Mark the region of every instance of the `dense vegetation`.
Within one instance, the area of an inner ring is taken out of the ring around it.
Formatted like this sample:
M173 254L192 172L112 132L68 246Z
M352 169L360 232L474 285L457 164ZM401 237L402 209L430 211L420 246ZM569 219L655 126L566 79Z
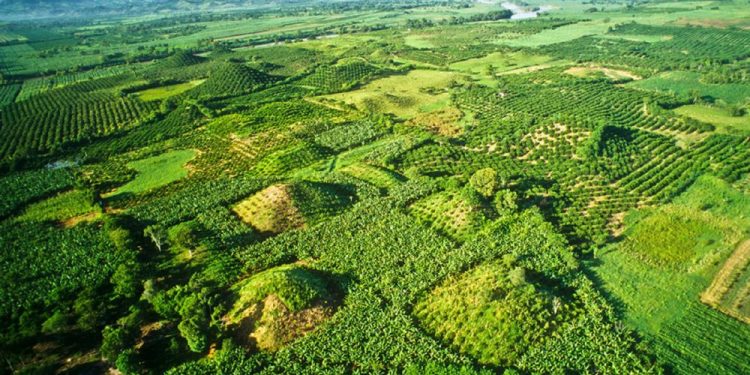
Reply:
M747 374L750 351L750 97L749 80L750 8L745 0L572 2L561 0L496 3L457 0L355 1L210 2L147 1L140 4L13 0L0 3L0 91L0 304L2 373L228 374L245 373L674 373Z

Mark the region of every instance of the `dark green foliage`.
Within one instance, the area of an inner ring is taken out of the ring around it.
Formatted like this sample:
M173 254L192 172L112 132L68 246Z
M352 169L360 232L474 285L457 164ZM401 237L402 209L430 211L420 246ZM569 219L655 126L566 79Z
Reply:
M8 104L13 103L22 85L14 84L9 84L7 85L0 85L0 107L4 106Z
M56 306L85 287L95 287L105 282L120 263L129 258L127 253L115 249L109 241L106 233L95 224L81 225L65 230L43 224L29 223L2 224L0 232L0 244L5 250L0 257L0 289L5 293L0 308L0 315L10 319L9 329L25 311L34 311L38 308ZM25 280L21 285L17 280Z
M20 172L7 175L0 178L0 189L3 193L0 199L0 218L7 216L33 200L41 198L63 190L73 185L74 182L73 175L69 170L63 169L56 169L54 170L44 169L34 171Z
M340 61L335 65L320 67L311 74L299 82L302 85L314 87L318 91L328 93L343 91L347 91L357 85L365 82L383 71L383 70L367 62L360 59Z
M211 98L233 96L253 91L277 80L277 78L244 65L228 62L219 65L212 69L206 82L201 85L197 88L191 91L191 96L204 97Z
M0 157L5 160L22 159L31 155L59 151L64 145L87 143L96 138L117 133L122 130L136 125L155 115L157 104L152 102L143 102L136 98L126 97L117 97L103 90L120 82L122 77L105 78L50 91L33 97L27 100L9 105L0 112L0 138L11 140L13 142L4 142L0 148Z
M383 135L386 132L383 126L372 120L364 120L356 122L340 125L315 136L315 142L320 145L331 149L338 152L346 150L354 147L363 145Z

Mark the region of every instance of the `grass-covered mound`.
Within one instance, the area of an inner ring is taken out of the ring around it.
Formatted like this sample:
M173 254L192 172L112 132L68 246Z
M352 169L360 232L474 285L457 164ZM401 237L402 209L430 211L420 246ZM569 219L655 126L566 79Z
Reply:
M163 60L159 63L161 67L166 68L177 68L189 66L202 63L208 60L207 59L199 56L194 55L192 52L186 51L179 51L171 56Z
M279 184L268 187L236 205L234 209L241 219L262 233L277 234L295 228L299 228L317 223L342 211L356 199L353 191L343 186L323 183L309 182L299 182L292 184Z
M312 87L325 92L334 92L345 91L354 87L368 80L381 72L381 69L369 63L362 59L347 59L339 61L336 65L326 66L316 69L313 73L302 80L301 84Z
M272 76L257 70L241 64L227 62L217 66L211 71L209 76L205 83L195 90L199 96L213 97L230 96L238 95L252 91L272 82L277 81L277 77Z
M425 329L444 340L461 353L469 354L481 363L506 366L513 363L532 345L540 342L571 315L570 305L542 286L538 285L523 267L514 265L511 257L506 260L483 264L459 276L449 278L416 304L414 312Z
M416 202L410 208L410 213L420 221L431 226L439 232L457 240L466 239L482 227L487 221L489 212L476 195L472 191L456 190L449 190L432 195Z
M322 273L297 265L285 265L261 272L235 285L232 290L237 299L225 319L226 324L234 327L237 339L248 346L263 350L275 350L297 338L307 334L333 313L335 299L331 286Z

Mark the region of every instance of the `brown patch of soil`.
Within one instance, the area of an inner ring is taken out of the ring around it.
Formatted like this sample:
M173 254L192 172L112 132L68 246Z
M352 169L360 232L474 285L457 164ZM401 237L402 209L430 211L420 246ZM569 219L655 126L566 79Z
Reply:
M322 301L308 308L293 313L276 295L270 295L263 300L249 307L242 313L242 317L235 327L235 337L244 346L251 350L276 351L287 344L310 333L320 324L334 314L335 308L333 301Z
M415 126L426 129L431 132L440 135L448 137L457 137L463 132L463 128L457 122L464 116L458 109L452 107L442 110L418 115L406 123L409 125Z
M95 220L102 215L98 212L92 212L77 216L64 220L60 222L60 226L67 229L73 227L82 222L90 222Z

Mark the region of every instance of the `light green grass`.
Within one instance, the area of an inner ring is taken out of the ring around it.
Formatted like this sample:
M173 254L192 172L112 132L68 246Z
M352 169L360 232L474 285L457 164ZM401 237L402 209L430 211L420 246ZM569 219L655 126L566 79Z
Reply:
M152 101L165 99L173 96L178 95L202 84L206 80L194 80L188 82L177 84L153 88L138 92L139 99L146 101Z
M734 130L745 131L750 131L750 115L746 115L739 117L732 116L726 109L719 107L703 105L686 105L673 110L678 114L692 118L697 120L715 125L719 131L730 131Z
M21 215L16 218L17 221L60 221L91 213L95 213L99 211L99 207L93 202L91 191L72 190L34 204L30 205Z
M689 96L694 89L702 96L708 96L718 99L722 99L729 103L743 103L750 95L750 85L740 84L707 84L700 82L700 74L691 72L677 71L662 73L644 80L628 83L627 87L651 91L656 91L666 93L671 93L683 96Z
M408 46L419 49L428 49L435 48L435 45L429 40L425 37L421 35L416 34L407 35L404 39L405 39L405 44Z
M451 64L450 67L453 70L459 71L476 75L486 75L491 67L496 72L502 72L525 67L533 66L546 63L552 59L548 56L531 54L524 52L518 52L506 53L496 52L488 55L484 57L467 60Z
M514 47L536 47L560 43L570 41L584 36L605 34L610 26L614 26L617 22L612 19L607 19L603 20L595 20L576 23L553 29L547 29L538 33L513 39L505 40L498 40L497 43Z
M371 82L360 89L354 91L326 96L326 97L355 105L358 109L368 112L392 113L404 119L409 119L420 113L430 112L444 108L450 105L451 99L447 91L431 94L424 91L426 89L445 90L451 81L462 79L458 73L427 70L412 70L408 74L387 77Z
M188 176L188 171L184 166L198 154L195 150L178 150L165 153L157 156L128 163L128 167L137 170L138 174L135 179L119 188L104 197L112 197L124 194L139 194L168 184Z

